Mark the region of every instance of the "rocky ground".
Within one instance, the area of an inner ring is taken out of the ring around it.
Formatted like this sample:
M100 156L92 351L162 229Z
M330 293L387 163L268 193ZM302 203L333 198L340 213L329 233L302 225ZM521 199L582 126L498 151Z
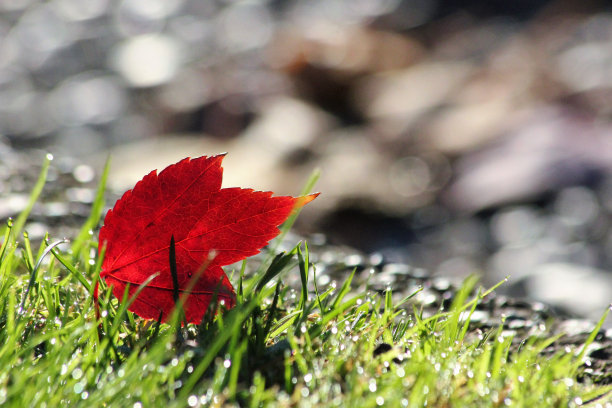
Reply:
M389 260L425 268L433 274L458 281L475 272L489 285L510 275L509 283L499 290L510 296L534 299L595 320L612 300L612 139L610 63L612 56L611 12L606 2L553 0L506 2L395 0L239 1L168 0L149 5L139 0L96 1L86 6L74 0L34 1L0 3L0 131L16 148L39 147L70 163L75 156L98 170L111 150L113 162L110 184L118 191L128 188L147 172L186 157L227 151L225 185L241 185L288 194L297 194L312 168L321 168L320 198L303 213L301 229L324 233L330 242L348 245L368 253L380 252ZM59 217L75 212L89 197L84 190L70 189L69 203L59 200L47 208ZM26 198L22 192L14 192L0 211L9 213ZM81 166L78 180L87 181L91 171Z
M509 276L509 281L479 309L474 321L486 328L505 314L508 330L539 331L552 313L559 318L546 330L570 332L567 342L578 345L590 325L569 315L595 322L612 300L612 116L611 106L612 16L608 2L552 0L507 2L403 0L235 1L168 0L149 3L135 0L82 2L71 0L0 2L0 135L6 138L0 142L0 221L16 214L24 207L45 151L56 155L42 201L35 206L27 230L35 240L49 230L54 237L71 237L88 212L97 174L110 153L112 160L110 183L112 194L118 195L148 172L187 157L226 152L224 186L244 186L296 195L314 167L323 171L317 189L323 194L303 212L298 229L314 242L322 283L341 278L354 265L380 291L390 284L399 295L422 283L426 287L417 300L430 311L436 311L465 277L476 272L488 287ZM609 381L611 319L597 343L590 369Z

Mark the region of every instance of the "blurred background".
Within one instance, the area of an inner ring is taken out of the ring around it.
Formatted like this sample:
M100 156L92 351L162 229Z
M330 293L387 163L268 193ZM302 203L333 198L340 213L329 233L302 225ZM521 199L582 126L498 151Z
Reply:
M612 11L610 2L591 0L439 1L431 0L0 0L0 132L6 145L18 150L37 149L86 163L74 177L90 180L110 153L112 160L111 188L121 193L148 172L186 157L226 152L224 186L238 185L297 195L313 169L320 168L323 173L316 189L323 194L305 210L298 229L331 243L348 245L393 262L404 262L456 281L477 272L488 285L511 276L500 292L541 300L578 315L597 319L612 299Z

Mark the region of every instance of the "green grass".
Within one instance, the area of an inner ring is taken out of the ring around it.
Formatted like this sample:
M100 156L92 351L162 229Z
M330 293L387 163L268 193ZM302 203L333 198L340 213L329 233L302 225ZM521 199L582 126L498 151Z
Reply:
M229 272L237 290L238 306L219 314L212 310L200 326L182 326L178 311L170 325L142 320L127 310L130 299L117 300L106 290L101 290L101 317L97 319L92 293L101 269L95 234L88 233L98 224L103 209L103 182L90 217L72 244L47 239L37 247L25 236L15 234L23 228L30 206L14 225L9 221L0 233L0 405L12 407L86 406L91 407L279 406L283 407L306 406L413 407L510 406L514 407L575 406L611 391L612 387L600 387L576 382L582 358L579 350L544 357L541 352L554 338L528 338L518 352L510 347L513 340L501 327L479 335L468 329L471 313L488 291L474 291L476 279L467 280L448 311L426 318L409 297L394 304L392 294L358 293L351 288L352 274L344 282L309 293L305 286L314 280L307 244L299 244L288 253L271 252L257 271L245 262L241 270ZM295 291L282 284L285 276L300 273L303 289ZM38 183L32 196L34 200L41 193ZM587 343L593 341L603 319ZM394 345L386 350L382 343Z

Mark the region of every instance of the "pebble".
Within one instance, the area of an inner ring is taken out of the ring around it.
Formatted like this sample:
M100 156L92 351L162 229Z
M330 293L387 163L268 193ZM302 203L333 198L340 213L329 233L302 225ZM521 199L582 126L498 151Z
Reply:
M384 291L388 288L393 289L396 281L395 275L390 274L382 272L380 273L373 273L370 278L368 286L373 289L379 291Z
M410 265L406 264L392 263L388 263L383 266L381 273L383 273L391 275L395 275L410 276L413 271L413 269Z
M442 293L447 291L450 289L451 285L450 281L448 279L439 277L433 279L431 287L437 291Z

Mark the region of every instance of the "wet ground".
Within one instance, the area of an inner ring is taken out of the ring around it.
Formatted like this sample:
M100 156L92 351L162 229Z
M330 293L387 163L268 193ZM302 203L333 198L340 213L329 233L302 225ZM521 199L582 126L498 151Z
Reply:
M461 279L476 272L487 286L510 277L488 309L478 310L485 325L497 320L507 304L515 327L538 328L550 313L566 316L559 321L584 332L581 321L566 320L570 315L596 322L612 299L612 9L604 1L497 1L347 0L225 1L173 0L146 2L135 0L112 1L34 0L0 3L0 220L17 214L25 204L45 151L55 155L43 201L35 206L28 229L31 237L40 238L49 229L55 237L71 236L89 210L96 178L106 158L111 154L111 196L117 196L145 174L188 156L208 155L226 151L224 183L296 195L314 167L322 170L317 189L323 194L303 212L297 231L321 239L322 278L345 274L346 265L374 271L373 283L393 284L398 293L408 291L420 279L428 285L419 301L435 308ZM609 334L596 353L609 362Z
M410 314L414 305L423 310L424 316L432 315L449 307L459 287L451 279L441 276L435 276L428 270L416 267L412 264L391 259L380 252L367 253L345 245L341 246L329 243L325 235L319 233L307 236L310 250L310 259L316 267L316 279L319 288L341 284L354 268L356 272L352 287L356 291L368 290L372 296L383 295L390 288L393 292L394 301L398 301L422 288L406 308ZM522 341L531 335L545 337L560 333L566 334L544 351L548 353L576 351L586 340L594 325L594 321L577 318L545 303L509 297L496 292L483 299L472 316L469 336L481 337L504 322L504 335L514 335L516 340L513 347L519 347ZM29 223L24 227L33 241L41 240L48 231L51 241L66 237L70 239L77 234L80 226L88 216L96 185L96 170L76 160L61 159L53 161L49 170L49 180L38 203L34 207ZM0 185L3 194L0 204L2 218L15 217L27 204L28 190L36 180L37 159L42 159L41 152L18 153L1 144L0 157L12 166L4 168ZM604 329L598 335L586 354L581 380L607 384L612 383L612 329ZM300 276L285 276L285 284L298 290L301 286ZM291 235L286 239L287 249L303 238L297 235ZM257 256L251 262L258 262ZM314 292L314 285L309 289Z

